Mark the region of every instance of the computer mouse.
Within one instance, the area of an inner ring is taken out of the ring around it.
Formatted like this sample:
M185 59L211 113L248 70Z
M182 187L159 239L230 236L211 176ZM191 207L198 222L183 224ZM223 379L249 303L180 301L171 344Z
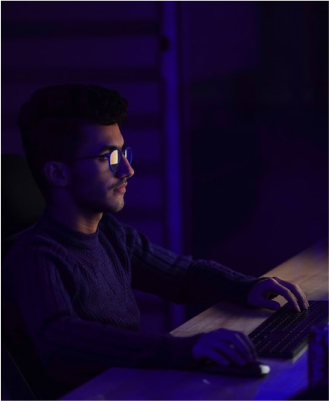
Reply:
M207 373L218 374L231 375L245 377L262 377L267 375L270 371L270 367L258 361L251 362L246 364L242 366L236 365L221 366L212 361L209 360L202 365L201 368L202 371Z

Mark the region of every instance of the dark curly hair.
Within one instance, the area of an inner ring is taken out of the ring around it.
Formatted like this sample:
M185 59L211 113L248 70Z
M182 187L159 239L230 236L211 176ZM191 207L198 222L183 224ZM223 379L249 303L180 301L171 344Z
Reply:
M75 153L81 142L81 126L86 123L105 125L117 124L122 125L126 121L128 101L122 98L118 91L104 88L96 85L67 84L42 88L37 90L26 103L22 105L18 118L18 122L25 154L35 179L43 191L45 184L42 172L44 164L50 160L64 161L69 163L74 157Z

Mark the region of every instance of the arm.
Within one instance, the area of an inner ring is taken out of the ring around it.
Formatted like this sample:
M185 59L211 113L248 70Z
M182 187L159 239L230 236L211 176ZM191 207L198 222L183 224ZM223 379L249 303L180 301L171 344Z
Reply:
M179 256L150 242L147 238L132 228L125 226L125 237L132 261L133 286L147 292L151 292L178 303L212 304L224 299L244 303L254 307L262 307L272 309L277 309L281 306L270 298L281 294L296 311L307 309L308 303L305 294L299 286L276 277L257 278L240 273L213 261L199 260L193 260L188 257Z
M149 241L147 237L128 226L120 226L124 229L123 240L127 247L132 266L132 287L140 290L158 295L177 303L212 304L224 299L245 303L250 288L259 280L254 277L245 275L222 265L214 261L194 260L190 257L180 256Z

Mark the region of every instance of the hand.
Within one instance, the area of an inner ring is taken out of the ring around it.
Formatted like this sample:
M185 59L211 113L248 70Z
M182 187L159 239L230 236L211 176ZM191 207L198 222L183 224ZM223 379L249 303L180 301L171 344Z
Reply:
M282 296L286 299L293 309L299 312L303 309L308 309L309 305L306 296L300 287L300 286L283 280L278 277L265 277L264 279L257 282L250 290L247 297L247 301L249 305L262 308L266 308L274 310L278 310L280 307L279 303L270 299L278 295Z
M224 329L216 330L203 335L194 346L192 352L195 359L200 360L207 358L215 362L216 364L226 366L230 364L245 365L246 363L255 361L257 355L253 345L249 338L241 332Z

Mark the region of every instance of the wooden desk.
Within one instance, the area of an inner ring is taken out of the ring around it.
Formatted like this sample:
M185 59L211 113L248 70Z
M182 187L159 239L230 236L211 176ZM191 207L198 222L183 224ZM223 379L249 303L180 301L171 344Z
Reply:
M297 360L274 360L259 358L272 367L269 375L263 378L244 378L195 372L166 370L148 370L112 368L60 399L63 400L158 400L263 400L267 399L284 400L307 388L308 381L307 366L308 352L304 352ZM328 255L327 242L323 242L303 252L268 272L265 276L278 276L284 279L297 283L302 287L309 299L328 300ZM248 334L268 317L272 312L265 310L253 309L225 302L220 302L182 325L171 333L176 336L189 336L197 333L210 331L222 327L241 331ZM284 299L276 298L281 304L285 303Z

